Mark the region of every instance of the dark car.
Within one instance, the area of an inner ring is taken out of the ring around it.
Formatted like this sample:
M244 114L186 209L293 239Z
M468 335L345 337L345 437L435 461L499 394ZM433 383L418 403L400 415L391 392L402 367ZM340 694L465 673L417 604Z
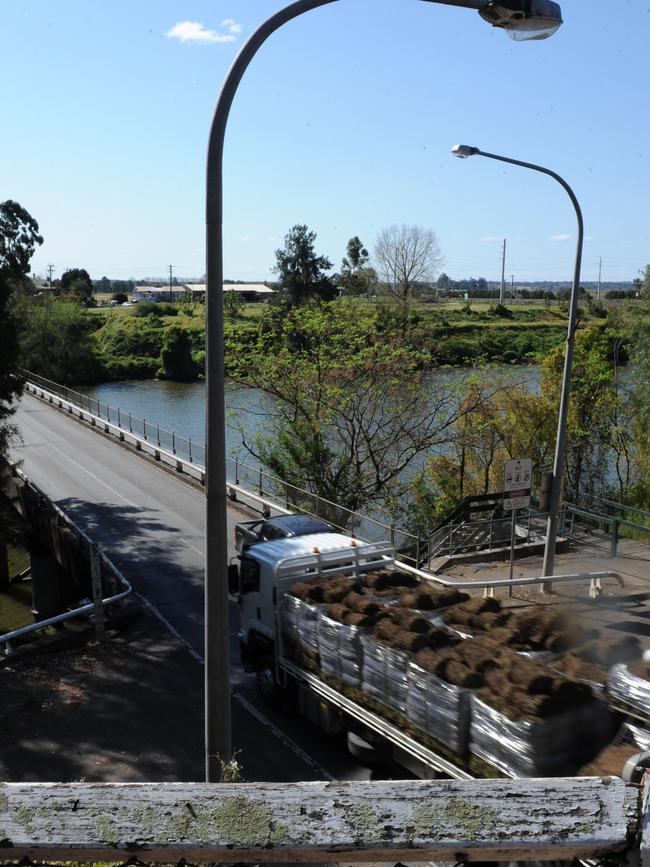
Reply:
M236 549L239 553L251 545L260 542L318 533L337 532L335 527L322 519L306 515L288 515L267 518L249 522L237 523L235 530Z

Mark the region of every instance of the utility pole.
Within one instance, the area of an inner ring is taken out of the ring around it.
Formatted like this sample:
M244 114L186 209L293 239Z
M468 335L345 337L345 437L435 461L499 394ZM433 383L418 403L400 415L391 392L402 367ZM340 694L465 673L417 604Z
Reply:
M506 250L506 239L503 240L502 259L502 272L501 279L500 298L499 303L504 306L505 302L505 272Z
M597 300L600 300L601 290L602 265L602 257L600 257L599 264L598 288L597 291Z
M173 298L172 281L173 266L169 264L169 301L171 302Z
M48 287L51 291L52 287L52 276L54 269L55 266L52 264L48 264L47 268L48 276Z
M511 298L514 304L515 299L514 284L514 275L511 275Z

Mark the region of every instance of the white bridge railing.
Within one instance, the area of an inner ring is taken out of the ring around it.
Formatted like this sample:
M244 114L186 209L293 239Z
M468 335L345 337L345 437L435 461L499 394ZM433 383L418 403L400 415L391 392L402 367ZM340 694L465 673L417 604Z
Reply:
M105 784L89 783L0 783L0 859L50 861L182 863L193 862L304 862L445 861L452 863L530 861L570 861L577 858L647 867L647 819L642 788L615 778L556 778L552 779L462 781L409 781L329 783L196 784L178 783Z

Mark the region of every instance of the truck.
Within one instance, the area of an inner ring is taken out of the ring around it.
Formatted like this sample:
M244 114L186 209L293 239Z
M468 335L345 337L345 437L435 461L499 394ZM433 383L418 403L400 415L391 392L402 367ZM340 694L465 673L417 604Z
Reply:
M539 776L544 774L526 772L528 756L501 761L504 738L508 750L513 743L553 743L554 750L580 751L590 739L604 746L612 739L623 718L614 716L604 702L596 700L564 715L562 730L554 731L551 725L512 722L484 704L466 690L444 684L404 657L408 655L379 646L361 629L332 622L320 606L306 604L292 595L292 587L315 581L367 580L369 576L406 574L412 582L414 571L396 564L394 548L387 542L367 543L330 531L283 538L242 546L238 564L230 565L229 587L240 607L240 655L245 670L256 675L258 687L264 699L276 707L295 709L329 736L345 734L349 751L359 760L396 765L423 779L447 778L466 779L487 776ZM469 709L483 716L476 730L488 747L472 754L468 753ZM386 680L386 667L397 664L397 675ZM426 586L429 582L421 572L416 580ZM432 722L427 734L418 731ZM635 754L631 767L639 765ZM567 731L571 741L562 742Z
M317 517L305 514L290 514L263 518L246 522L238 522L235 527L235 545L237 552L241 552L251 545L271 540L320 533L336 532L335 528L325 520Z

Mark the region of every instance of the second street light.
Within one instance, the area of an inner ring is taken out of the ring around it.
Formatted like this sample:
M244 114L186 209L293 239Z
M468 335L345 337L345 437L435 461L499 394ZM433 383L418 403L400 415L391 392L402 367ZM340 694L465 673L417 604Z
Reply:
M228 561L225 450L223 295L223 149L228 116L239 84L250 63L267 38L286 23L309 11L333 3L337 0L297 0L269 17L245 42L227 74L215 107L208 143L206 182L206 474L205 647L205 732L206 778L209 782L219 779L220 760L230 756L229 628L227 566ZM562 23L560 5L552 0L424 0L432 3L473 9L492 25L503 29L515 39L543 39L553 34Z
M578 299L584 235L584 225L580 205L572 189L562 177L548 168L499 155L481 151L479 148L465 145L455 145L451 152L460 159L476 155L530 169L550 176L564 188L570 198L576 213L578 231L567 335L556 439L556 443L552 477L543 568L543 577L553 575L556 546L558 518L560 512L566 445L566 437L575 333L578 321Z

